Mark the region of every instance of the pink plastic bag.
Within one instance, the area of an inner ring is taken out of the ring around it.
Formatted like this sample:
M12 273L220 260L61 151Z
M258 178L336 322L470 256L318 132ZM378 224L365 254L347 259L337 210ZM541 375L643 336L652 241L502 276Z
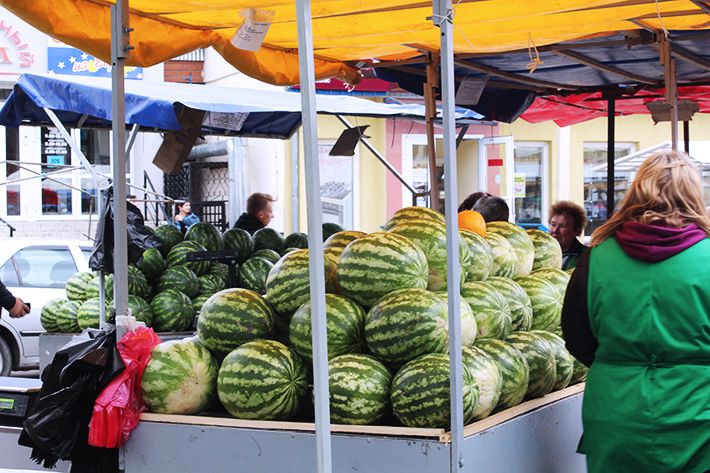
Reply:
M151 328L139 327L136 331L127 333L117 344L117 349L125 365L124 371L111 381L96 399L90 424L88 442L90 446L109 448L115 448L123 444L128 438L131 432L138 424L142 412L146 409L142 399L141 390L141 381L144 370L151 357L151 349L162 341Z

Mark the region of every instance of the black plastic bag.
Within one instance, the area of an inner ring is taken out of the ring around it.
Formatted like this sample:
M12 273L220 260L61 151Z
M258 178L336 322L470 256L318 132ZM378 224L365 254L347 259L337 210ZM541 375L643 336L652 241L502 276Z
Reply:
M95 242L89 262L89 267L93 270L97 271L101 270L108 273L113 273L114 224L113 189L109 189L106 193L104 211L100 217L95 238ZM139 209L130 202L126 202L127 208L127 241L128 263L139 264L144 251L150 248L160 248L162 244L152 230L145 225L144 219Z

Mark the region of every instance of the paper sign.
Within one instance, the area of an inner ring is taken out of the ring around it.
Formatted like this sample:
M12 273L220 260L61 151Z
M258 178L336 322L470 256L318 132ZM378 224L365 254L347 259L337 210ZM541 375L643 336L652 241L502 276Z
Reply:
M272 22L274 16L274 12L270 10L254 9L249 9L244 11L245 20L232 38L231 43L235 48L253 52L258 51L262 44Z
M514 189L514 198L526 198L526 177L524 173L514 173L513 179Z
M488 80L488 76L483 77L467 77L462 80L456 92L455 99L455 105L476 105L478 102Z
M488 166L490 167L503 166L504 162L503 163L503 159L499 158L490 158L492 159L488 159Z
M238 113L209 112L205 114L204 125L208 127L223 129L236 131L240 131L249 114L248 112Z

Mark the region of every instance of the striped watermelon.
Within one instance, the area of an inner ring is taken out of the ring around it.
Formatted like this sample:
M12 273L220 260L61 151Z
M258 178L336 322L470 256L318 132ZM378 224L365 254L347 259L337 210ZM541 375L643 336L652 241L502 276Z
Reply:
M502 375L502 379L501 394L496 409L506 409L519 404L524 398L528 388L529 380L529 369L526 359L521 352L508 342L502 340L492 339L476 340L475 346L489 354L495 360Z
M99 297L100 276L97 275L93 280L88 284L86 292L87 298ZM106 301L111 301L113 298L113 284L114 278L113 274L106 274L104 278L105 296Z
M264 227L255 232L252 237L254 244L254 250L257 251L261 249L270 249L279 254L286 248L284 239L279 232L272 228Z
M269 273L266 283L266 299L278 314L285 317L289 316L305 302L310 299L309 250L301 249L284 256L276 263ZM325 259L325 274L326 290L331 293L335 276L335 268L329 261Z
M144 298L148 298L150 294L150 286L145 276L136 266L129 264L128 267L128 294L136 295Z
M477 336L478 329L476 320L470 305L463 297L460 297L460 328L462 344L464 346L472 346ZM446 302L448 307L448 292L437 292L436 294Z
M144 322L148 328L149 327L152 326L153 320L153 315L152 310L148 302L142 298L138 296L132 295L128 295L128 306L130 309L133 316L135 317L137 321Z
M198 277L199 287L199 294L202 295L202 294L211 295L225 288L225 281L218 275L208 273Z
M302 248L289 247L287 248L285 248L280 254L280 256L283 256L297 250L301 249Z
M388 369L374 357L360 354L345 354L331 359L328 364L331 419L333 423L340 424L363 425L379 423L387 417L390 411L390 388L392 380L392 376Z
M507 239L515 251L518 263L517 275L527 275L532 271L535 254L535 249L532 241L524 229L512 223L496 221L487 223L486 228L488 233L498 234Z
M479 403L474 411L472 420L478 420L486 417L491 413L498 403L502 392L502 375L497 363L494 358L482 349L474 347L463 347L462 361L468 368L479 389Z
M197 333L201 342L216 355L224 355L243 344L253 340L270 337L274 328L275 320L273 312L260 295L253 291L239 288L222 290L213 295L203 304L197 324Z
M447 286L447 260L446 227L438 221L422 219L420 220L408 220L398 224L391 228L390 232L409 238L426 256L429 269L428 289L435 292L445 290ZM459 249L458 256L461 269L460 278L461 283L466 279L466 272L471 263L471 255L468 245L463 239L459 239Z
M427 353L445 353L448 345L448 305L444 300L435 294L424 289L402 289L388 294L377 301L367 314L365 325L365 337L369 350L381 360L390 363L401 364Z
M368 234L358 231L341 231L343 232L338 232L330 236L323 244L324 252L324 256L332 261L335 266L339 264L341 255L346 246L351 242Z
M530 229L526 231L532 242L534 247L535 255L533 265L533 270L544 268L561 268L562 264L562 251L559 243L550 233L537 229Z
M464 242L468 245L471 256L471 261L466 272L466 281L473 281L486 280L491 274L494 267L493 252L489 243L485 238L473 232L466 230L461 230L460 235Z
M48 332L59 332L60 330L57 322L58 314L62 306L68 301L63 298L55 298L46 302L41 309L40 320L42 327Z
M206 222L198 222L189 227L185 235L185 240L197 242L210 251L216 251L224 249L224 243L221 234L214 225Z
M239 228L233 228L224 232L222 236L224 242L225 248L229 248L233 250L237 256L237 260L240 264L250 257L254 250L254 244L251 235L246 230Z
M533 313L531 300L525 290L517 283L513 280L508 278L492 277L485 281L494 286L503 296L508 302L512 316L511 327L511 331L529 331L532 323Z
M349 243L341 254L340 263L337 267L337 280L342 290L343 294L366 307L370 307L381 297L395 290L407 288L427 288L429 271L425 254L407 238L393 233L376 232Z
M183 237L181 231L171 224L159 225L155 230L155 234L162 243L161 252L165 257L169 252L174 246L183 241Z
M552 390L558 390L563 389L569 385L572 379L574 358L570 355L565 346L564 340L557 335L550 332L539 330L532 331L532 332L546 339L551 344L556 364L556 379Z
M364 326L366 314L360 306L346 297L333 294L326 294L326 314L328 357L330 359L337 356L352 353L362 353L365 348ZM308 362L312 362L312 344L311 305L309 300L298 308L291 319L289 326L289 339L294 349Z
M409 427L432 428L448 428L450 424L450 390L449 355L434 353L421 356L412 360L402 367L394 377L391 390L391 401L394 414L401 423ZM463 405L464 423L468 423L473 416L479 401L479 388L465 363L463 369Z
M149 248L143 252L142 259L138 267L143 273L148 281L152 283L155 282L166 268L166 263L164 258L160 251L154 248Z
M72 333L79 332L80 328L77 321L77 314L81 306L81 302L72 300L69 300L62 305L57 311L56 322L59 331L63 333Z
M515 276L518 271L518 260L515 251L510 243L502 236L495 233L488 233L485 238L491 249L493 260L493 265L490 272L490 276L511 277Z
M170 289L177 290L185 294L189 297L196 297L200 292L200 283L197 275L186 266L169 266L160 277L157 284L157 290L160 292Z
M521 352L525 358L529 368L530 376L526 397L531 398L541 397L552 391L556 380L556 367L555 356L551 344L544 338L535 331L529 332L514 332L508 337L507 341Z
M526 292L530 298L533 310L533 317L531 329L553 331L560 324L563 296L557 288L549 281L536 275L529 275L516 278L515 280Z
M444 216L435 210L424 207L414 206L409 206L396 211L383 227L384 231L388 231L397 225L412 220L421 220L425 219L434 221L445 225L445 221Z
M214 276L220 280L226 287L228 280L229 273L229 269L228 265L221 263L217 262L213 262L209 272L207 274ZM237 269L238 272L238 266Z
M331 236L336 233L341 232L346 230L343 227L335 223L327 222L322 224L322 237L324 242Z
M299 232L294 232L286 237L284 240L284 244L285 248L306 249L308 248L308 238L307 234Z
M266 283L269 273L274 266L273 263L262 257L255 256L248 259L239 269L239 285L244 288L252 290L262 294L266 293Z
M273 250L269 249L261 249L256 251L252 254L250 258L255 257L259 257L265 259L273 264L275 264L280 260L282 255Z
M512 318L510 308L508 302L502 294L492 285L481 281L465 282L461 289L461 295L469 304L472 310L477 323L478 333L477 338L493 338L504 339L511 330Z
M191 327L194 317L191 301L187 295L175 289L167 289L158 293L149 304L153 314L153 320L152 327L157 332L164 332L181 331L186 330Z
M570 381L570 385L580 383L586 381L589 369L583 364L577 360L578 359L573 358L573 370L572 377Z
M192 300L192 307L195 314L199 314L204 304L211 296L211 294L201 294Z
M143 373L141 384L143 401L151 412L174 414L196 414L209 407L216 394L217 377L219 369L218 362L202 344L191 339L173 340L160 343L151 349L151 357Z
M100 324L100 302L98 297L94 297L83 302L78 311L76 317L77 323L80 329L93 328L99 328Z
M166 261L168 268L176 266L183 265L187 267L197 274L198 276L209 272L211 265L211 261L195 261L187 262L186 257L187 253L207 251L205 247L199 243L194 241L185 241L174 246L168 254Z
M560 291L563 297L566 291L571 275L565 271L555 268L541 268L530 274L541 277L547 280L553 284Z
M244 344L230 352L223 361L218 375L217 388L220 401L229 413L237 418L267 420L285 420L291 418L298 410L308 391L308 384L305 366L296 353L281 343L271 340L255 340Z
M77 272L68 279L66 283L65 288L68 300L74 300L82 302L88 299L89 286L96 274L89 272Z

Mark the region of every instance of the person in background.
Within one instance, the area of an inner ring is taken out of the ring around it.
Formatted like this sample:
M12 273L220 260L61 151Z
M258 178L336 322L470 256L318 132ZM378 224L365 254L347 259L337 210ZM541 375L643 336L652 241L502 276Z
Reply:
M271 195L263 193L253 193L247 200L247 211L240 216L234 226L234 228L240 228L248 232L253 235L258 230L267 226L273 218L273 210L272 203L276 201Z
M186 200L179 205L178 210L178 214L176 214L173 220L173 224L184 234L188 228L196 223L201 222L198 216L191 212L191 205L190 201Z
M472 210L477 201L483 197L491 197L491 194L484 192L476 192L471 194L462 202L458 208L458 213L466 210Z
M567 270L575 267L580 258L587 248L578 238L582 233L587 223L587 216L585 211L581 206L569 201L559 201L550 207L549 216L549 227L551 235L559 242L562 250L562 269Z
M12 294L1 281L0 283L0 306L8 311L11 318L19 318L24 316L30 312L30 308L23 300L12 295Z
M666 150L652 155L642 165L615 214L593 233L591 247L582 257L569 282L562 311L562 328L567 348L572 355L590 368L585 388L582 413L584 434L579 451L585 453L589 473L646 472L705 473L710 467L710 267L710 219L705 210L702 180L696 164L685 154Z
M505 221L509 221L509 208L505 200L496 196L489 195L480 197L473 206L472 210L479 212L483 217L486 222Z

